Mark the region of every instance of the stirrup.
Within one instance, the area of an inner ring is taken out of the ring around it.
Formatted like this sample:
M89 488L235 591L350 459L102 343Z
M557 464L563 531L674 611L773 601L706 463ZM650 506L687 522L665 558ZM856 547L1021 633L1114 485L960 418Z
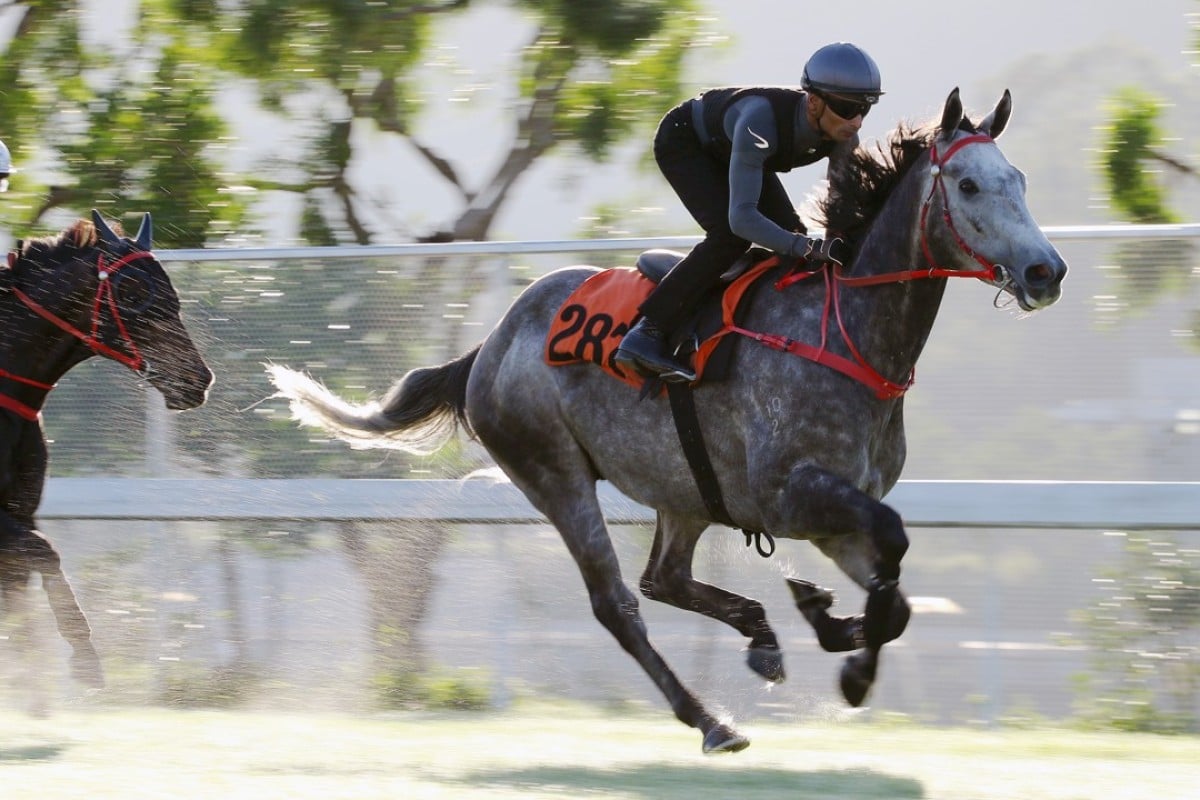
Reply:
M633 354L628 354L623 358L619 349L615 358L617 365L623 368L629 368L646 377L655 378L667 383L681 383L692 382L696 380L696 372L679 363L665 364L653 364Z

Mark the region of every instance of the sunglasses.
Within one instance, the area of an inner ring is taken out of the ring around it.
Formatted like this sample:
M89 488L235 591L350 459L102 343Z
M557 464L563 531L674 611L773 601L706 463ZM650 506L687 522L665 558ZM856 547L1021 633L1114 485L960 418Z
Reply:
M865 117L869 112L873 104L860 99L822 93L821 98L833 113L844 120L851 120L859 116Z

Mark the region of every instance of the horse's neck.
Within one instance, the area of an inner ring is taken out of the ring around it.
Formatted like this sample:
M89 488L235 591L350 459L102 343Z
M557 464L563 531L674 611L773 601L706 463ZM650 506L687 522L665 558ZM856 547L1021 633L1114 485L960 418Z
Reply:
M75 366L93 355L92 351L85 347L73 336L31 312L12 292L2 292L0 296L0 370L22 378L52 385Z
M842 287L842 306L860 318L851 335L865 358L884 374L893 379L902 379L914 366L927 340L945 291L946 278L921 278L865 287ZM921 244L921 208L925 198L926 186L920 181L919 164L897 188L873 221L869 230L862 240L848 274L852 276L864 276L924 269L928 266Z

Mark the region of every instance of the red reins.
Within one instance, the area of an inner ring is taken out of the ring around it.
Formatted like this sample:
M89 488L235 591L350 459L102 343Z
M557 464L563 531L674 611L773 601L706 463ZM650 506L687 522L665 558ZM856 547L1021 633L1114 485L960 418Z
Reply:
M799 356L839 371L871 388L879 399L886 400L901 397L915 382L915 369L911 371L903 383L892 382L874 369L859 353L844 325L840 309L839 285L868 286L922 279L966 277L989 281L999 278L1002 268L976 253L961 237L953 224L942 174L942 166L963 147L976 143L990 143L994 140L986 134L974 134L955 141L940 158L936 144L930 150L932 184L920 212L921 248L929 266L925 269L907 270L876 275L852 277L841 275L841 265L791 273L775 283L778 290L819 273L825 278L826 290L822 319L822 332L820 345L805 344L777 334L765 334L747 330L734 325L731 315L727 316L725 329L753 339L773 348ZM941 191L943 219L959 247L982 267L975 270L955 270L937 266L928 243L928 212L935 194ZM827 332L831 309L837 321L842 340L853 358L849 359L827 350Z
M153 257L149 251L138 251L126 255L107 265L102 252L97 258L98 287L93 304L90 333L86 333L42 306L17 287L10 287L13 294L29 309L79 340L94 352L116 361L140 373L146 364L136 344L128 332L120 313L111 278L121 268L139 259ZM102 341L99 335L104 307L108 309L123 343L129 352L121 352ZM8 409L29 420L36 420L41 410L0 393L0 408ZM0 370L0 378L5 378L44 390L48 393L54 386Z

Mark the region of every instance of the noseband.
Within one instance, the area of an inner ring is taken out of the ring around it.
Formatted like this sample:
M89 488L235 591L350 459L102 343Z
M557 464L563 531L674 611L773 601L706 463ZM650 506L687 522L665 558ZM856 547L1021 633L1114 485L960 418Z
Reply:
M107 264L102 251L97 258L98 285L92 309L91 332L86 333L42 306L15 285L7 288L29 309L79 340L92 351L124 365L141 375L149 373L149 366L127 329L120 313L112 279L120 269L140 259L153 257L149 251L136 251ZM103 311L107 307L127 352L123 352L105 343L100 336ZM36 420L40 410L0 394L0 407L13 411L28 420ZM49 392L54 386L0 370L0 377L5 378ZM14 259L15 254L10 254L10 261Z

